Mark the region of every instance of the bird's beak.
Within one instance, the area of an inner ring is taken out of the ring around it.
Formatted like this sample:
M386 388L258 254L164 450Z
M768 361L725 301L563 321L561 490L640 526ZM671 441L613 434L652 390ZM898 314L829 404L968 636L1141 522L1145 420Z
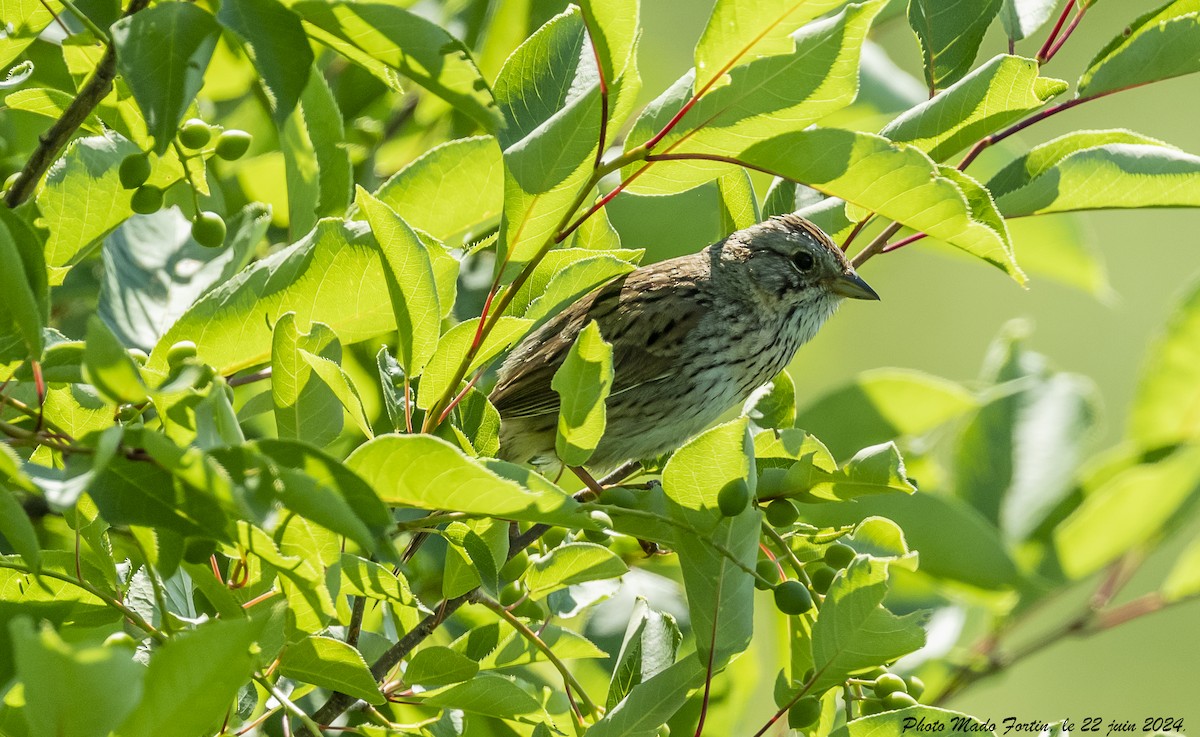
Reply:
M842 274L834 279L831 288L834 293L849 298L871 300L880 300L879 295L860 277L856 274L851 272Z

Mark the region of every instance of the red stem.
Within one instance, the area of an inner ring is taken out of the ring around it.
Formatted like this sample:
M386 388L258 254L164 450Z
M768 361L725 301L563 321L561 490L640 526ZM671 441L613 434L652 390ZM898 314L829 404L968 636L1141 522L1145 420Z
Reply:
M920 232L906 237L900 240L885 246L880 250L880 253L887 253L896 250L926 237L928 235L922 232Z
M1040 65L1048 60L1048 54L1067 18L1074 6L1076 0L1070 0L1064 8L1051 32L1036 57Z
M1058 52L1062 47L1078 25L1086 11L1087 6L1081 6L1072 19L1070 24L1062 35L1049 51L1043 63L1049 62Z
M969 151L957 167L961 171L968 167L984 149L1009 137L1040 121L1091 100L1111 94L1120 90L1111 90L1094 96L1075 98L1043 110L997 133L986 136L978 141Z
M605 149L609 111L609 90L603 67L595 40L594 31L588 26L588 34L597 68L597 72L599 80L601 110L600 127L597 150L593 165L594 170L600 167ZM587 14L584 13L585 26L587 26Z

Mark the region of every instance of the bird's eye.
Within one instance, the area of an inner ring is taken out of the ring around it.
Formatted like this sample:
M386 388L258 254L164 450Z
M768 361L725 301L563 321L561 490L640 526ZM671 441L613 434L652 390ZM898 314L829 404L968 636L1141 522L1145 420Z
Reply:
M815 259L808 251L799 251L791 259L793 264L797 270L803 273L812 269L815 264Z

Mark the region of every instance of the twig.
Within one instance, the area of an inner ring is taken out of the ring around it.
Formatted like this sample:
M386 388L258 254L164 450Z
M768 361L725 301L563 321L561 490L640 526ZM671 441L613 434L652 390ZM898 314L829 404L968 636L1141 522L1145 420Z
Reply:
M894 221L888 226L854 257L851 261L853 267L858 268L869 259L881 251L886 245L888 240L904 226L900 221Z
M592 700L574 676L549 645L534 632L523 622L499 603L484 595L477 593L473 598L474 602L483 605L501 617L518 632L537 647L547 658L564 679L564 684L568 692L574 689L593 718L598 718L601 714L601 710Z
M285 710L295 715L302 723L305 729L315 735L321 735L321 729L317 722L296 705L273 684L263 676L255 675L254 680L266 690L283 706Z
M1065 22L1067 17L1071 12L1075 4L1075 0L1069 0L1036 57L1037 61L1041 64L1048 60L1048 54Z
M272 377L272 367L267 367L257 372L244 375L226 377L227 384L231 387L235 387L257 382L263 380L268 379Z
M116 72L116 57L115 46L110 43L94 72L56 122L39 137L39 144L20 172L5 196L5 203L10 208L15 208L27 200L41 179L77 130L97 106L111 91ZM124 16L129 16L145 8L151 0L131 0Z

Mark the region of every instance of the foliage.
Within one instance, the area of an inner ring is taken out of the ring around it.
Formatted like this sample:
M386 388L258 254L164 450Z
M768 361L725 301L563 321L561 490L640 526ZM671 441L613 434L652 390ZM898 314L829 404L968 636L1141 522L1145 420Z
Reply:
M1039 275L1095 288L1097 268L1074 230L1041 225L1035 215L1094 209L1200 206L1200 157L1130 130L1086 130L1043 141L989 171L973 165L982 150L1089 100L1199 71L1200 4L1176 0L1135 19L1070 83L1044 73L1091 5L1035 0L954 1L718 0L695 51L695 67L666 89L642 94L638 0L518 3L477 0L437 4L264 0L87 2L12 2L0 56L12 69L0 122L11 145L0 225L0 488L0 732L22 735L315 733L338 719L360 735L622 735L764 733L784 718L810 735L896 733L903 716L984 725L937 705L993 671L989 660L895 661L924 647L928 610L966 609L981 628L953 633L962 652L990 656L1005 629L1045 598L1107 568L1091 607L1053 636L1095 632L1200 594L1200 546L1189 546L1159 591L1113 607L1130 567L1176 527L1200 491L1200 290L1191 292L1151 352L1123 444L1096 453L1097 399L1088 378L1052 368L1015 324L996 340L978 380L967 384L902 369L876 369L801 406L787 373L754 394L737 416L595 494L498 459L500 417L483 390L497 357L573 299L640 264L691 251L771 214L800 210L847 247L869 236L853 264L932 236L1021 284ZM556 449L568 465L585 465L603 434L614 352L593 321L582 331L552 383L561 400ZM931 98L899 105L880 83L873 30L895 18L912 25ZM1058 20L1033 58L1013 48ZM1013 243L1026 238L1040 250L1022 269ZM783 648L761 644L764 622L785 633ZM986 47L996 24L1010 37L1008 53Z

